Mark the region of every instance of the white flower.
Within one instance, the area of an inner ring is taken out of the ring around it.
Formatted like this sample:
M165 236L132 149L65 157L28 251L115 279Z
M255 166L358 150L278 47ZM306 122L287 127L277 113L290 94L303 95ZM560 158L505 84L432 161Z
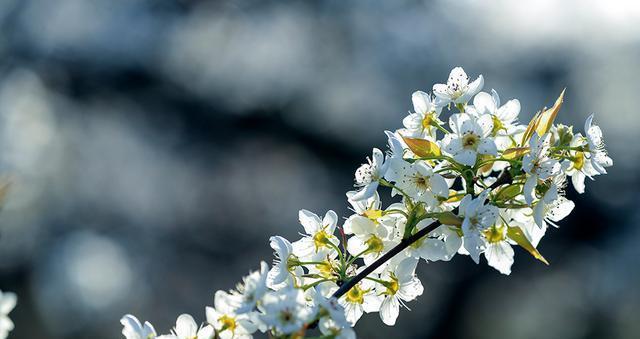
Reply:
M602 174L606 174L607 172L605 168L613 165L613 161L608 155L605 149L605 145L601 129L598 125L593 124L593 114L587 118L585 125L585 132L589 148L589 152L587 154L587 158L597 173Z
M269 270L268 266L265 262L261 262L261 267L259 271L252 272L247 276L243 277L243 282L236 287L237 291L232 291L234 299L237 300L237 304L236 313L240 314L249 312L256 308L258 302L268 290L267 285L268 270Z
M469 109L469 113L477 116L486 115L491 115L493 122L492 135L512 135L517 126L517 118L521 108L519 100L513 98L500 107L500 99L498 93L493 89L491 94L483 92L478 93L474 98L473 103L473 107Z
M9 332L14 329L14 324L8 316L9 313L13 310L16 305L17 301L17 297L15 293L9 292L4 292L0 291L0 339L3 339L7 337Z
M214 299L214 307L206 307L206 312L207 322L214 327L219 338L222 339L247 339L252 338L252 334L257 330L257 326L251 322L248 314L236 314L233 304L233 296L223 291L216 291Z
M434 132L436 128L433 124L440 124L438 117L441 111L442 107L436 103L429 94L421 91L417 91L412 94L412 100L414 107L414 113L411 113L403 119L403 124L406 129L407 136L419 138L432 138L436 136Z
M415 271L418 260L413 258L405 258L397 265L393 271L387 270L381 277L385 284L378 283L377 288L377 293L384 296L380 309L380 315L381 319L386 325L390 326L394 325L399 314L399 308L401 304L404 306L404 302L412 301L423 293L424 289L420 281L415 275Z
M469 83L470 78L461 67L455 67L450 73L447 84L435 84L433 87L433 93L446 104L450 102L457 104L465 104L477 93L481 90L484 84L483 76L481 75L471 83Z
M451 116L449 123L453 133L446 135L443 141L445 144L445 151L451 154L456 161L467 166L472 166L475 164L478 154L497 156L497 148L494 141L490 136L493 126L493 122L490 115L483 115L477 118L465 113L459 113Z
M487 204L485 206L485 201L488 195L489 191L485 189L475 200L469 194L463 198L459 206L459 215L464 218L462 225L463 239L463 247L470 255L476 264L479 263L479 255L486 249L486 243L484 238L482 232L495 224L499 211L497 207Z
M484 254L489 265L497 270L501 273L507 275L511 274L511 267L514 261L514 253L507 235L508 226L503 223L497 223L490 227L483 232L486 240L486 247Z
M275 289L275 287L289 281L291 284L294 277L290 271L290 259L295 259L295 255L293 255L293 246L288 240L280 236L272 236L270 239L270 245L274 252L275 258L271 269L268 274L268 286Z
M334 297L330 297L326 298L320 293L316 293L314 297L314 303L317 307L321 316L324 312L328 313L328 317L333 321L333 326L341 328L350 327L350 323L347 321L344 308L338 300Z
M530 151L524 156L522 166L523 170L529 175L525 183L523 190L524 197L527 204L530 205L533 203L535 187L537 186L539 180L545 180L558 174L561 169L561 165L557 160L549 158L549 142L550 134L545 134L544 136L538 137L534 134L529 142L530 146Z
M305 231L303 238L293 243L293 253L305 260L317 261L331 253L335 254L334 247L339 244L339 240L334 234L338 219L337 214L331 210L327 212L322 220L315 214L307 210L299 210L299 220Z
M149 322L145 322L143 326L138 319L132 315L128 314L123 316L120 321L123 326L122 334L124 335L126 339L151 339L156 337L156 332L153 326Z
M397 244L397 241L392 241L387 239L390 233L389 227L379 222L375 222L368 218L358 215L354 215L345 222L345 234L355 234L347 240L347 251L354 256L362 256L366 265L369 265L391 248ZM395 221L395 216L388 219Z
M323 334L329 338L336 339L356 339L355 331L349 327L342 327L337 324L332 318L324 318L320 319L318 326L322 334Z
M305 323L314 315L312 308L308 307L304 294L301 289L289 288L266 294L262 301L260 319L269 327L275 328L280 333L285 334L289 334L300 330Z
M410 256L423 258L426 261L449 261L458 251L462 244L462 238L458 236L457 232L447 225L442 225L432 231L425 237L417 241L408 248ZM416 225L416 229L420 230L426 227L434 221L433 219L423 219Z
M367 163L360 166L355 173L355 186L359 188L359 190L356 194L352 196L352 200L363 200L373 196L377 189L379 184L379 180L383 178L388 167L388 162L384 162L384 153L375 147L372 152L372 157L367 159Z
M484 92L480 92L475 96L473 101L474 105L466 109L469 114L478 116L485 115L491 116L493 124L491 134L495 139L495 143L498 149L502 151L508 148L515 146L513 136L523 131L526 127L517 123L517 118L521 108L520 103L517 99L510 100L501 106L499 95L495 90L491 90L491 94ZM491 169L499 171L510 165L506 162L494 162Z
M436 207L439 203L439 199L447 199L449 192L449 186L443 177L439 173L434 173L433 168L424 161L417 161L411 164L407 162L403 162L400 167L390 169L395 171L395 178L396 186L411 197L426 203L431 207Z
M183 314L178 317L176 321L176 325L172 331L172 335L163 335L157 338L160 339L212 339L214 335L214 330L212 326L208 325L199 327L196 323L192 316L188 314Z
M380 311L381 299L377 294L375 290L375 283L369 280L365 279L359 282L344 295L339 299L339 303L344 307L346 319L353 327L365 311L367 313Z
M575 205L572 201L567 199L562 195L562 191L565 184L565 178L562 176L557 176L543 195L533 207L533 215L535 224L542 228L546 227L546 221L557 228L559 226L555 224L565 218L573 209Z

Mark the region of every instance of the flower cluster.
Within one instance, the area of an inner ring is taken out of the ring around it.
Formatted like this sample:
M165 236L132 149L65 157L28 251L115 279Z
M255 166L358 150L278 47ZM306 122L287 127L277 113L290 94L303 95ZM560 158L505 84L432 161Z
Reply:
M575 132L572 127L554 123L564 98L564 90L551 108L543 108L526 124L519 123L520 103L516 98L502 103L497 91L481 92L484 82L482 75L472 82L462 68L456 67L451 72L446 84L434 84L432 94L417 91L412 96L414 110L402 120L403 128L385 132L388 138L388 152L374 148L371 157L355 171L355 190L345 193L353 212L340 226L336 212L330 211L321 216L306 210L300 210L301 238L292 242L278 235L269 239L276 256L271 267L263 262L259 270L251 273L232 291L216 291L212 307L206 307L206 323L199 326L190 315L180 315L172 332L160 338L251 338L256 331L265 332L276 338L301 338L319 331L322 338L355 338L353 327L364 313L378 313L383 323L394 326L401 307L420 296L424 289L415 272L419 261L449 261L457 254L469 256L477 264L484 255L487 264L503 274L510 274L514 258L513 246L520 246L542 262L548 263L536 248L549 225L555 226L573 210L575 204L564 195L568 176L578 194L585 191L585 178L605 174L612 161L605 149L601 130L589 116L583 134ZM142 324L132 315L122 318L123 333L127 339L154 338L157 333L149 323ZM388 188L392 203L384 207L378 190Z
M8 337L9 332L14 329L14 324L8 316L8 315L13 309L16 306L17 298L16 294L11 292L4 292L0 291L0 339L4 339Z

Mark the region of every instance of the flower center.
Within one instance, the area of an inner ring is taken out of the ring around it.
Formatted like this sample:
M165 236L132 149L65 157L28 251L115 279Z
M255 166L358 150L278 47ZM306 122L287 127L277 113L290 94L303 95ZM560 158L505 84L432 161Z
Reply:
M364 211L362 215L367 218L377 223L377 219L381 218L383 213L383 211L382 210L374 209L369 209L369 210Z
M583 168L585 159L584 158L584 152L576 152L576 154L573 163L575 169L580 170Z
M484 235L487 240L491 243L496 243L501 241L505 239L504 228L505 230L504 226L496 226L488 229L484 231Z
M327 246L330 241L329 236L325 231L323 228L322 230L318 231L313 237L314 244L316 248L316 251L321 248Z
M415 176L414 178L413 176L413 181L416 186L419 190L424 191L430 189L430 184L428 178L423 176Z
M493 124L492 135L497 135L497 133L501 130L505 128L502 122L497 116L493 115L492 116L492 120Z
M280 312L280 319L282 322L283 323L288 323L293 321L294 317L293 313L290 310L286 309Z
M428 113L430 114L426 114L422 121L422 124L423 130L428 130L429 127L432 126L435 121L435 117L433 113Z
M345 297L346 301L350 303L352 303L363 304L364 300L364 291L357 285L356 285L348 291Z
M394 295L398 292L399 288L399 286L398 279L394 276L396 275L391 274L391 280L386 282L385 286L387 289L386 294L390 295Z
M229 331L234 332L237 325L234 318L227 315L224 315L218 319L218 321L221 325L221 327L220 331L231 330Z
M472 133L470 133L463 136L462 143L464 149L470 149L475 151L477 148L480 140L479 136L476 135Z
M368 251L375 253L381 253L384 248L384 245L382 240L378 237L374 235L372 235L369 239L365 241L365 243L368 247Z
M320 275L326 278L331 278L333 275L333 268L331 264L327 261L326 261L319 264L316 264L315 267L319 272Z

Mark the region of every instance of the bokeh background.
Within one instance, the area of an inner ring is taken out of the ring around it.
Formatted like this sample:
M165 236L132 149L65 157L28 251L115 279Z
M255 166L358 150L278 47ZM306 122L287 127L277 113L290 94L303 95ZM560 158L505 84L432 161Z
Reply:
M299 230L296 212L302 207L321 213L330 208L347 217L344 193L352 187L352 174L373 146L385 147L384 129L398 128L411 106L410 93L446 79L451 68L461 64L471 76L485 75L485 90L496 88L504 99L520 98L523 121L544 105L550 106L563 87L569 88L559 120L581 129L586 116L595 112L615 164L608 175L587 183L587 193L579 196L569 187L567 193L578 207L559 229L552 229L539 248L552 264L547 268L520 250L510 278L461 256L448 263L420 264L419 272L427 292L402 313L395 328L384 327L376 315L365 316L356 327L361 338L637 338L640 334L640 245L639 173L640 157L638 100L640 71L640 5L633 1L369 1L316 1L4 0L0 1L0 170L14 185L0 216L0 289L18 292L20 301L11 315L17 325L10 338L120 338L120 315L131 312L155 324L158 330L166 333L179 313L188 312L204 321L204 305L211 305L214 290L231 288L242 275L272 257L267 238L275 233L294 238Z

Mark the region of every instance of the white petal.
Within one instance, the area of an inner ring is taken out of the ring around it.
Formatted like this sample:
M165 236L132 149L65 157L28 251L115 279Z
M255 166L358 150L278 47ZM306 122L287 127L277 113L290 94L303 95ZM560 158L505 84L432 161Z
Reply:
M445 84L435 84L432 89L434 94L437 97L443 102L447 102L446 103L450 102L451 98L450 94L448 92L447 85Z
M487 247L484 253L489 265L493 267L503 274L508 275L511 273L511 267L514 261L514 252L511 246L505 241L501 241L501 242L490 244Z
M480 92L475 96L473 100L473 104L476 110L480 115L485 114L494 114L497 109L496 104L492 96L488 93L484 92Z
M481 154L492 155L496 156L497 154L497 148L494 141L492 139L488 138L484 138L480 140L478 147L477 152Z
M312 235L316 233L320 228L321 224L321 220L316 214L304 209L299 211L299 220L304 229L307 234Z
M198 327L195 321L191 315L187 314L181 314L177 319L175 329L174 328L176 335L180 338L191 338L197 333Z
M422 91L417 91L412 94L412 102L414 107L414 111L418 113L422 113L424 114L428 113L433 109L433 105L432 105L430 96L426 93Z
M500 120L507 123L510 123L514 121L520 113L521 107L520 103L518 99L512 99L499 108L497 115Z
M490 135L493 129L493 119L491 115L482 115L477 119L477 123L480 128L480 130L477 134L481 135L482 137L486 137Z
M332 210L329 210L325 215L323 219L323 227L328 226L326 230L327 233L332 234L333 234L334 231L338 221L338 217L336 213Z
M15 293L11 292L3 292L5 293L0 292L0 314L4 314L5 315L9 313L16 306L17 300L17 296Z
M387 296L384 300L381 305L380 311L380 315L381 319L386 325L391 326L395 325L396 320L399 314L399 303L398 299L394 296Z
M430 184L432 192L436 195L440 197L447 198L449 194L449 187L446 180L439 174L434 174L430 179Z
M525 202L529 205L531 205L534 199L534 193L538 178L537 175L533 174L528 177L523 188L523 193L525 200Z
M454 160L464 165L471 166L475 165L477 155L476 152L475 152L471 150L465 149L461 151L454 155Z

